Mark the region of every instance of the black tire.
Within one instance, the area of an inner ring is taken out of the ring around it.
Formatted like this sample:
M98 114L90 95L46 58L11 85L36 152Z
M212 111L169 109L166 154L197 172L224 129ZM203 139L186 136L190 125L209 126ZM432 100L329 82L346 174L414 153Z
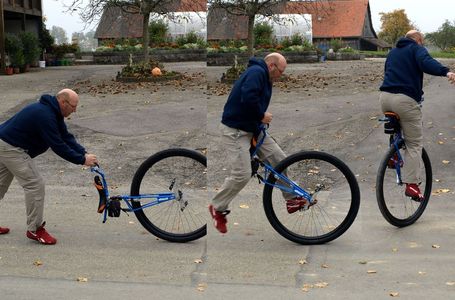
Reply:
M157 237L172 242L189 242L200 238L206 235L207 199L207 160L205 156L195 151L177 148L161 151L153 155L143 162L134 175L131 187L131 195L169 192L169 188L173 179L175 179L174 191L182 191L183 197L179 200L172 200L139 210L135 211L135 215L144 228ZM140 208L146 200L134 201L132 203L133 208ZM185 200L189 203L184 205ZM184 204L183 212L181 209Z
M391 147L383 158L378 169L376 184L376 195L379 208L384 218L391 224L398 227L403 227L411 225L418 220L423 213L427 205L431 195L432 181L432 170L430 161L427 153L424 148L422 151L422 160L424 169L422 181L420 188L424 195L424 200L421 202L417 202L405 196L405 184L397 184L396 179L396 173L395 169L389 168L387 166L389 160L396 152L396 147ZM402 158L404 150L400 148Z
M263 202L266 215L270 223L277 232L287 239L300 244L307 245L321 244L329 242L341 236L352 224L358 212L360 204L360 192L356 178L347 165L334 156L319 151L302 151L286 158L277 165L275 169L279 174L286 170L286 176L306 191L312 193L317 186L321 184L325 186L315 198L319 201L307 210L302 210L289 214L286 209L286 205L281 191L277 188L270 185L265 185L263 195ZM267 178L268 183L274 184L277 180L273 174Z

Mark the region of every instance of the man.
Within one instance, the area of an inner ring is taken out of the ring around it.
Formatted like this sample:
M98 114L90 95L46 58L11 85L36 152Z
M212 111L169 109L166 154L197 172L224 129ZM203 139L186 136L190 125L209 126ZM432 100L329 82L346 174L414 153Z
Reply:
M35 103L28 105L7 121L0 125L0 201L4 196L15 176L19 183L24 188L25 194L27 221L27 237L42 244L55 244L57 240L44 229L43 214L45 190L44 182L36 168L33 158L45 152L49 147L59 156L72 163L91 166L98 162L95 154L88 154L82 146L78 144L73 135L69 133L63 119L76 111L79 99L77 93L70 89L62 89L56 96L44 95ZM8 228L0 227L0 234L5 234L9 232Z
M224 107L221 124L222 138L225 153L230 164L230 175L225 180L219 191L212 200L209 207L216 229L222 233L227 233L227 224L228 205L249 181L251 174L250 152L249 151L251 139L259 134L259 128L261 124L270 124L274 115L267 111L272 93L272 82L278 80L287 67L286 59L280 53L271 53L263 59L251 58L247 69L235 83ZM270 136L266 136L263 144L259 150L259 156L274 166L285 158L285 154L278 145ZM297 211L307 203L303 198L288 194L282 194L286 200L288 212L292 213Z
M381 92L380 97L380 101L383 112L388 111L392 111L396 113L400 116L400 123L406 143L406 148L404 154L404 159L405 163L403 167L402 178L403 182L406 183L405 195L417 201L422 201L423 197L418 185L421 183L420 172L421 166L420 166L423 143L421 102L423 101L423 73L439 76L447 76L450 83L455 83L455 74L449 71L449 69L432 58L423 46L424 40L423 34L415 30L411 30L406 35L397 42L396 48L392 49L388 55L385 64L384 81L380 88Z

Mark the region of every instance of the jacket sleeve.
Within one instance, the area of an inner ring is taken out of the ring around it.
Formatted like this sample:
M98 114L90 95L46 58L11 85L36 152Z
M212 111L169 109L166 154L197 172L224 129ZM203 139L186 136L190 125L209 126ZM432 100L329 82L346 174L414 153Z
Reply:
M257 71L252 70L247 75L242 85L241 90L241 101L247 106L249 111L252 113L254 118L259 122L263 119L265 111L262 110L261 99L262 90L264 87L264 79L262 73Z
M77 164L84 164L85 160L85 153L74 149L68 144L66 142L58 129L57 119L48 117L40 123L40 129L42 138L43 138L54 152L61 157L66 160L72 163ZM74 137L68 133L72 138L76 144ZM67 135L66 138L68 140L72 140Z
M437 60L433 59L425 48L419 45L416 51L416 57L417 63L418 63L421 70L425 73L436 76L446 76L450 69L446 67L439 63Z
M72 134L68 132L66 125L63 122L63 127L62 129L61 136L64 142L71 148L77 152L81 154L85 155L87 152L84 147L77 142L75 138Z

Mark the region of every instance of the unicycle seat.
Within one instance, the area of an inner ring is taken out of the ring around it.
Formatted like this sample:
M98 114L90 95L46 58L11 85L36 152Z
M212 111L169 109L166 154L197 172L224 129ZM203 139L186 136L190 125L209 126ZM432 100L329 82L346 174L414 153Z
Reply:
M385 117L384 128L384 133L387 134L392 134L399 133L401 130L400 121L399 123L400 118L398 114L394 112L389 111L385 111L387 112L384 112Z

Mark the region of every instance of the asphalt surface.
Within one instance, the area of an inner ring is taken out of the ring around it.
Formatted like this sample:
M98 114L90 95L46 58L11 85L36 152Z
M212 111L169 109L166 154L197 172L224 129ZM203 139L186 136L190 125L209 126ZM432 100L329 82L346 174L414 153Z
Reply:
M275 87L270 110L275 115L270 131L287 153L316 149L328 152L345 161L355 174L361 188L361 207L355 222L343 236L325 245L303 246L289 242L276 233L268 223L262 207L262 187L253 179L232 203L228 235L219 235L209 223L207 237L189 244L174 244L156 239L142 228L133 215L112 219L103 225L96 211L96 193L91 184L91 175L86 169L68 164L50 151L36 160L47 181L45 216L47 227L59 240L56 246L45 247L26 239L23 193L15 181L0 205L0 226L10 226L12 233L0 237L0 299L104 299L178 299L300 299L304 297L315 299L385 299L396 297L407 299L448 299L455 293L455 272L453 268L455 225L453 214L455 148L454 89L444 78L425 77L424 127L425 145L433 165L433 190L448 189L447 193L435 194L421 219L411 227L398 229L383 220L376 203L374 186L378 164L386 148L387 138L376 120L380 116L377 87L383 61L364 61L288 66L289 74L314 74L305 81L316 82L316 75L327 79L328 85L289 88L280 85ZM102 90L101 81L109 82L118 70L119 66L90 66L50 68L20 75L0 77L0 120L4 119L45 92L54 93L64 86L81 88L81 106L75 116L68 120L69 128L86 147L100 157L118 191L127 192L135 169L145 158L159 150L179 146L195 149L208 149L210 197L223 180L223 151L217 127L227 94L215 88L223 69L215 67L206 68L197 62L166 66L184 71L206 73L209 90L202 79L195 84L136 87L120 93L100 93L86 87L94 86ZM365 84L362 75L374 77Z

